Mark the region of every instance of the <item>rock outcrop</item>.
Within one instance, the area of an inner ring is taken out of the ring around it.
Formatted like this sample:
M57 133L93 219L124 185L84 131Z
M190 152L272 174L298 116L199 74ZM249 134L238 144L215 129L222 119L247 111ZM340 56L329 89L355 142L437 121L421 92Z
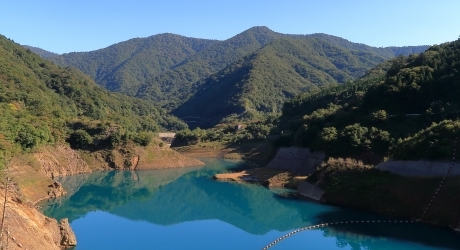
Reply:
M205 164L203 162L196 159L185 156L167 147L149 147L147 148L138 148L134 151L138 157L138 160L135 168L133 168L137 170L144 169L153 169L172 168L176 168L196 166L202 166Z
M55 181L51 184L47 186L50 188L48 192L48 196L51 198L56 198L64 195L67 194L66 190L62 187L61 183L57 182L59 181Z
M4 231L2 242L6 242L8 236L10 243L6 249L32 249L43 250L68 248L76 245L76 238L66 218L58 222L41 214L34 206L38 201L48 198L56 198L67 193L57 178L91 172L96 169L120 169L124 170L166 168L173 168L205 165L201 161L184 156L166 147L151 146L147 147L122 147L108 151L98 152L94 154L84 152L85 158L90 163L91 167L81 158L80 153L65 145L59 145L53 147L49 146L41 148L33 154L25 154L20 157L13 158L9 166L8 171L13 180L16 188L15 195L10 195L7 208L7 216ZM79 180L69 192L75 192L80 187ZM81 177L84 184L85 177Z
M63 218L65 219L61 219L59 223L61 238L60 245L63 247L67 248L75 246L77 243L75 235L70 226L67 218Z
M318 201L320 201L324 193L324 190L316 186L305 181L303 181L299 186L297 190L299 195L302 197L308 198L311 199Z
M58 250L75 246L76 242L74 233L68 223L67 219L63 219L60 224L54 219L45 216L34 207L23 202L19 197L17 192L9 191L4 221L3 236L2 241L4 249L23 249L46 250ZM0 214L3 213L3 205L0 208ZM4 194L4 189L0 189L0 193Z
M72 149L68 146L62 145L54 147L49 147L43 148L38 152L34 154L35 157L38 161L40 163L41 169L46 175L52 179L56 177L63 176L67 176L76 174L87 173L91 172L91 170L85 161L82 160L78 152Z

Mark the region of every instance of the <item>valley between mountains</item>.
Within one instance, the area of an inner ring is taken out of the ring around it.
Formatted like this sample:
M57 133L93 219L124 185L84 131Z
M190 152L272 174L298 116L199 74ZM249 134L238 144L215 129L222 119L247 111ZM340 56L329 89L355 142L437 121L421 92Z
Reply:
M13 222L6 221L15 237L15 248L52 249L72 247L77 242L66 220L60 222L42 215L36 208L39 200L63 196L67 192L55 178L64 176L106 170L136 171L142 169L178 168L204 165L194 157L211 157L242 160L257 160L264 167L285 152L308 152L294 170L284 166L231 174L223 179L245 181L240 176L249 173L266 177L254 182L296 189L303 185L311 185L324 191L323 202L413 219L455 229L460 226L460 204L458 179L456 175L460 129L460 40L429 46L373 47L325 34L296 35L279 33L262 26L248 29L226 40L201 39L166 33L143 38L135 38L93 51L58 54L31 46L20 45L0 35L0 166L4 183L0 190L8 203ZM417 161L438 166L452 163L451 171L444 176L425 175L414 177L414 173L424 172ZM281 162L290 166L293 157L284 157ZM383 163L392 166L384 171L377 166ZM2 242L14 236L2 233ZM440 182L439 197L432 198ZM413 176L400 176L407 169Z

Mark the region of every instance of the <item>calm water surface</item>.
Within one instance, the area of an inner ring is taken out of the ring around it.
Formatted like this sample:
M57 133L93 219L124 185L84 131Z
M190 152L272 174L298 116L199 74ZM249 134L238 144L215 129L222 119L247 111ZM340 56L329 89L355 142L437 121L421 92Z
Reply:
M46 215L59 219L67 217L77 236L78 250L93 249L261 249L276 239L295 229L324 222L351 220L368 220L389 219L389 217L325 205L313 202L288 199L279 195L280 190L273 191L258 185L239 184L215 181L211 178L214 174L249 166L239 162L232 162L214 159L205 159L206 166L198 168L189 168L124 172L111 171L74 176L61 180L70 194L60 199L42 204ZM376 224L372 225L337 226L306 231L299 233L281 242L269 249L460 249L460 235L449 230L418 224Z

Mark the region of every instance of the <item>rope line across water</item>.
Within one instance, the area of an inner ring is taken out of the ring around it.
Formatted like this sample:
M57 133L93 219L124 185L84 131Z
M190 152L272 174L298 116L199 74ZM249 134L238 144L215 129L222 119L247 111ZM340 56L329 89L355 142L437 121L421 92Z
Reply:
M295 234L303 231L308 230L325 227L333 225L353 224L356 223L413 223L417 221L411 220L374 220L370 221L368 220L366 221L348 221L340 222L324 223L311 226L304 227L293 231L277 239L268 245L263 248L263 250L269 249L281 241ZM426 213L436 198L446 179L452 172L453 167L455 162L456 152L456 148L458 141L458 137L455 137L455 141L454 141L452 161L450 166L447 172L443 177L436 191L431 200L425 209L423 213L421 218L423 219Z
M295 230L277 239L268 245L263 248L263 250L269 249L271 247L283 240L297 233L299 233L303 231L308 230L320 228L334 225L355 224L360 223L364 224L365 223L413 223L417 221L411 220L368 220L364 221L362 220L360 221L347 221L339 222L325 223L309 226Z
M452 161L450 166L447 172L443 177L436 191L431 200L425 209L421 217L422 219L424 218L426 213L429 209L434 201L437 197L438 194L444 183L447 176L451 174L452 172L453 167L455 163L456 149L458 139L456 136L455 139L453 148L453 152Z

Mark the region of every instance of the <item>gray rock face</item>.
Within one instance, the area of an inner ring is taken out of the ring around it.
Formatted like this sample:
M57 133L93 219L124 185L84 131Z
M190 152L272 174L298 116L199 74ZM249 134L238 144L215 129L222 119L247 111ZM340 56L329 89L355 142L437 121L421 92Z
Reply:
M308 148L301 148L292 147L288 148L280 148L277 153L275 157L268 163L267 168L287 170L301 174L310 174L314 172L318 166L320 166L325 157L324 152L316 151L312 153Z
M303 197L309 198L314 200L319 201L321 200L323 193L324 195L324 190L314 185L304 181L299 186L297 192L298 190L299 195L300 195Z
M429 177L438 176L444 176L448 171L452 163L453 162L447 161L429 161L425 160L411 161L404 161L391 160L381 163L376 166L377 169L389 171L393 173L405 176ZM455 163L452 169L452 173L449 175L456 176L460 175L460 163Z

